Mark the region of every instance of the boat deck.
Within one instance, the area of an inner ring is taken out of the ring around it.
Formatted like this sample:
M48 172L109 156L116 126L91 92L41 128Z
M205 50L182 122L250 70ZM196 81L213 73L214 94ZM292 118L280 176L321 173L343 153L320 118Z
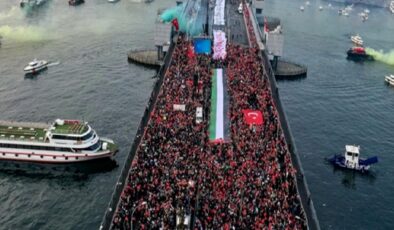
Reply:
M24 141L23 140L35 141L39 141L43 142L45 139L46 130L42 128L25 127L15 126L0 126L0 139L8 139Z
M57 125L53 126L56 128L53 130L52 129L52 133L57 134L80 134L84 133L88 130L88 126L83 123L77 123L73 124L69 124Z

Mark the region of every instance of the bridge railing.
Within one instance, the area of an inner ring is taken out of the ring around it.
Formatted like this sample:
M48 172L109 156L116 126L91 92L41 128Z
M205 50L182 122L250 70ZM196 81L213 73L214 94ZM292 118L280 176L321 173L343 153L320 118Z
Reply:
M165 73L172 59L172 55L175 48L176 42L171 42L170 46L164 60L164 64L162 65L157 74L158 78L151 93L149 101L141 120L137 131L135 135L133 143L130 151L125 161L123 168L115 186L111 199L109 203L105 214L103 218L99 229L111 229L113 219L117 211L117 208L120 202L120 198L123 191L127 183L127 179L131 168L131 164L133 160L142 139L144 132L149 120L151 112L153 111L155 103L163 81Z

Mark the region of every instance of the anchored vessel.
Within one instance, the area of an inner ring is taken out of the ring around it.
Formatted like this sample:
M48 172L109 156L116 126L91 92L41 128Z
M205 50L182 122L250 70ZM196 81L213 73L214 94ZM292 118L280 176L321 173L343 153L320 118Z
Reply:
M68 1L69 5L75 6L83 3L84 3L84 0L70 0Z
M357 47L353 47L347 51L347 55L348 59L351 59L357 61L373 61L374 59L371 55L367 54L364 48L365 47L359 47L355 46Z
M328 159L329 162L338 167L350 169L363 172L367 172L369 169L371 164L377 163L379 161L378 160L377 156L371 157L366 159L364 158L360 158L360 148L359 146L351 145L346 145L345 148L345 152L344 156L338 154Z
M392 86L394 86L394 75L389 75L385 76L385 82Z
M37 7L42 5L47 1L45 0L21 0L20 3L20 7L23 7L21 8L28 6L34 8L32 7Z
M392 13L394 14L394 1L391 1L390 4L389 8Z
M80 162L104 158L109 158L115 155L117 151L117 147L112 140L104 138L99 138L95 131L85 122L74 120L65 120L57 119L53 124L37 123L8 122L0 121L0 160L23 161L42 163L67 163Z

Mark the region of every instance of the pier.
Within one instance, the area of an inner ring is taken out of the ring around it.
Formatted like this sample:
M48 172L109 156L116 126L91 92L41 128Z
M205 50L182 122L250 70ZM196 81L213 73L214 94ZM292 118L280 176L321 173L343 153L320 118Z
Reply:
M217 0L216 6L223 4L221 9L211 8L208 0L201 0L201 6L196 7L196 1L185 2L185 9L194 9L195 17L206 18L206 30L205 38L213 39L214 50L213 54L196 54L190 50L193 37L182 33L173 39L158 73L158 77L134 140L130 153L127 158L102 222L100 229L139 229L143 228L184 229L229 229L233 226L237 229L261 228L271 226L275 228L320 229L310 193L285 114L281 104L274 74L264 47L255 18L249 5L243 0L243 13L236 13L239 6L239 1L225 1ZM217 49L219 45L215 39L225 34L228 40L227 53ZM221 20L216 11L224 12L226 20ZM218 95L224 90L228 95ZM211 130L212 125L216 127L216 131Z
M128 53L128 59L130 62L134 62L143 65L145 65L153 67L159 67L164 63L158 59L158 56L157 51L153 50L133 50Z

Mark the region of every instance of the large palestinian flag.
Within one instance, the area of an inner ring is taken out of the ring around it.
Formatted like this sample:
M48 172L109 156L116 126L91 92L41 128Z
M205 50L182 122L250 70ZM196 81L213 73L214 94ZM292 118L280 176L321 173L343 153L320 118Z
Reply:
M211 81L212 85L211 92L211 108L210 112L209 133L209 140L212 142L220 142L227 141L229 136L229 126L230 124L228 116L229 100L227 92L227 86L226 82L224 78L224 73L223 69L214 69Z

